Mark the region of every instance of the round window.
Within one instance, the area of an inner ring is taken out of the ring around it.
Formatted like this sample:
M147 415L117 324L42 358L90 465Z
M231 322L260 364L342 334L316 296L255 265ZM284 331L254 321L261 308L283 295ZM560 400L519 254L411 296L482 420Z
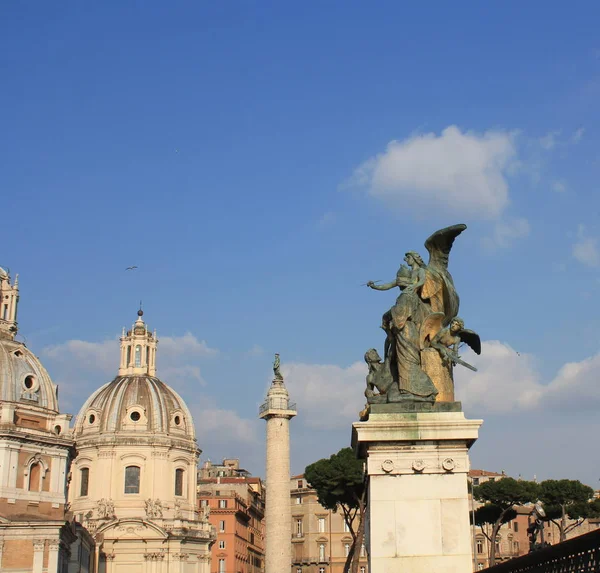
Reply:
M181 420L180 416L176 416L175 415L174 420L175 425L179 426L181 424Z
M89 425L94 423L96 418L94 414L90 414L88 418Z
M34 380L33 376L29 375L25 378L24 382L24 386L28 389L32 389L34 386Z
M132 411L130 415L131 420L135 422L139 421L141 417L140 413L137 411Z

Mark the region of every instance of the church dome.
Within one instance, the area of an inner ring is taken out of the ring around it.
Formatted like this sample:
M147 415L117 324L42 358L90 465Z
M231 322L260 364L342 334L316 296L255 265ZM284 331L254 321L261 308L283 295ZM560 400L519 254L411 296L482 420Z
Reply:
M179 438L195 439L195 432L191 415L184 401L176 392L155 376L143 375L120 375L94 393L83 406L78 415L74 431L76 436L111 433L146 434L164 434Z
M52 382L48 373L39 360L24 344L8 338L3 340L0 336L0 402L13 402L58 412L57 388Z
M143 435L157 437L161 435L180 439L195 440L195 432L191 414L182 398L166 384L156 377L156 353L158 342L156 332L151 332L142 318L143 312L139 310L137 319L130 330L124 331L120 339L120 363L117 377L109 383L99 389L89 398L80 411L74 428L75 436L87 436L92 437L97 434L118 433L134 434L138 441Z

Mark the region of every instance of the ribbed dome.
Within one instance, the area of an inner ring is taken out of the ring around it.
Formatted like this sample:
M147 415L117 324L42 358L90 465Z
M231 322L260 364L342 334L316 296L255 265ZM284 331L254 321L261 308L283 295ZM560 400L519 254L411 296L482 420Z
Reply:
M177 393L155 376L117 376L114 380L97 390L87 401L79 412L74 430L76 436L103 433L130 433L135 434L141 431L147 434L168 434L174 436L195 439L195 433L191 415L185 403Z
M50 376L37 357L23 344L14 340L0 338L0 401L7 402L15 402L39 407L58 412L58 403L56 387L52 382Z

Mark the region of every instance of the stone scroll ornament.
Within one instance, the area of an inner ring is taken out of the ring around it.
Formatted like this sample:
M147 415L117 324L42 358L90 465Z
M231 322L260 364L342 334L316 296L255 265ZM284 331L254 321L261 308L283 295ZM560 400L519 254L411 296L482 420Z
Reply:
M464 321L458 317L459 299L452 277L448 269L449 256L455 239L466 229L466 225L460 224L444 228L432 234L424 243L429 255L427 266L418 253L411 251L406 253L404 260L407 265L401 265L393 281L382 284L370 280L366 285L374 290L385 291L398 287L400 293L391 309L383 314L381 326L385 333L384 352L383 360L376 349L369 349L365 355L368 371L365 394L368 404L407 402L454 402L453 367L457 364L476 370L473 366L462 360L458 353L461 344L466 343L479 355L481 351L481 342L478 334L464 328Z

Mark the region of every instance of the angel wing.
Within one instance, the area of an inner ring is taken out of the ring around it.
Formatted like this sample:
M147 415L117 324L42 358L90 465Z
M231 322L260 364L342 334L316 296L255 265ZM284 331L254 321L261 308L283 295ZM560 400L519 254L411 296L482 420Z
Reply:
M448 325L451 319L459 313L459 298L454 285L452 277L448 270L448 258L455 238L466 229L466 225L460 224L441 229L434 233L426 240L425 245L430 255L429 262L426 268L426 279L421 291L422 298L430 301L433 312L441 312L445 313L444 326Z
M464 342L469 345L476 354L479 355L481 354L481 343L479 335L475 332L467 329L462 329L458 334L462 342Z
M468 227L464 224L457 224L437 231L430 236L425 242L425 246L428 251L430 256L428 266L433 269L441 271L447 271L449 255L455 238L463 232Z
M429 347L431 341L438 332L442 329L445 316L443 312L436 312L430 314L425 318L421 327L419 340L420 344L420 349L422 350Z

